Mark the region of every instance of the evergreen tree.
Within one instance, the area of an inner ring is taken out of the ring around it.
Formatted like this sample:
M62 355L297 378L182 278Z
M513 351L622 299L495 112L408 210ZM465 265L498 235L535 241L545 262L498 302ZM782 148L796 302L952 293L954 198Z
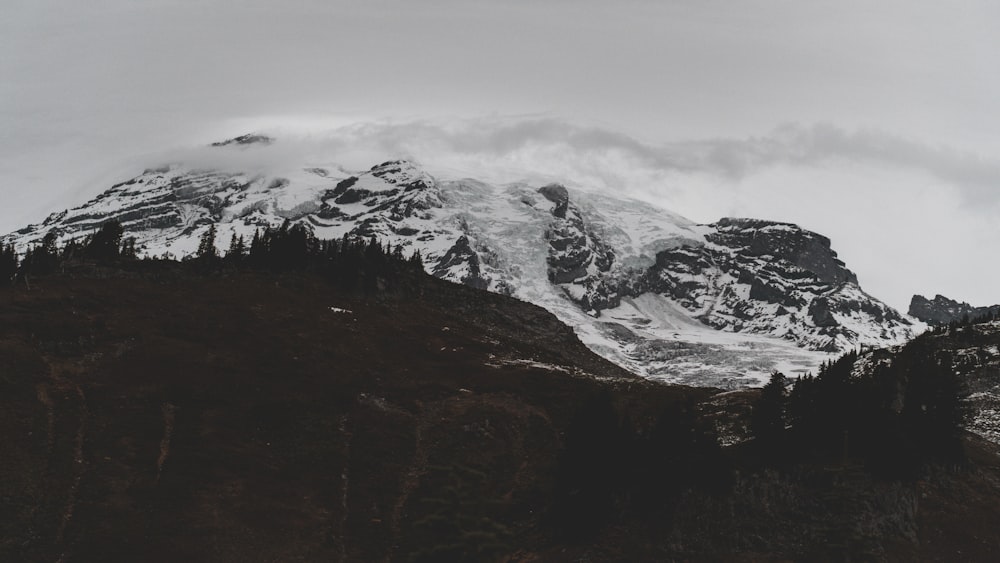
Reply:
M59 258L58 250L56 244L57 236L55 232L50 231L43 238L40 245L35 246L27 251L20 265L19 273L35 275L42 275L54 272L58 264Z
M138 259L138 252L136 248L136 241L134 237L127 237L122 243L120 254L120 258L124 260L133 261Z
M234 233L231 239L229 249L226 255L226 258L237 263L241 262L247 256L247 248L243 236Z
M762 447L773 451L781 445L786 425L786 377L778 371L774 371L768 383L763 387L759 398L753 406L751 421L751 431Z
M217 231L214 222L205 233L201 236L196 254L196 258L204 260L215 260L218 256L216 245L216 239Z
M19 262L17 253L13 243L4 246L0 244L0 282L10 282L14 277L18 268Z
M99 230L90 237L85 245L84 253L88 257L101 262L110 262L119 258L121 249L121 243L124 232L123 226L117 221L112 220L103 224Z

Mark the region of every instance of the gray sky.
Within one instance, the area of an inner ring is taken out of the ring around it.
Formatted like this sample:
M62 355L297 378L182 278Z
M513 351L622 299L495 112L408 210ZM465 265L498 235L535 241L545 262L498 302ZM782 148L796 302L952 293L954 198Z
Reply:
M722 1L466 0L393 1L115 0L76 1L0 0L0 231L10 231L84 199L162 158L165 152L257 129L278 131L310 151L342 151L345 160L402 156L500 179L520 174L560 177L588 188L615 190L654 201L700 222L740 214L792 221L828 235L868 291L904 309L912 292L939 293L978 304L997 303L1000 196L1000 33L1000 3L911 1Z

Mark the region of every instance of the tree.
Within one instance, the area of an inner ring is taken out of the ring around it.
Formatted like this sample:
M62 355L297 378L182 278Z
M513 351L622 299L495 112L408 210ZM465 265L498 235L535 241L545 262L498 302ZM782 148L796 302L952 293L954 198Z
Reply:
M226 258L237 263L242 261L247 256L247 248L243 236L234 233L231 239L229 249L226 255Z
M781 445L785 430L787 401L785 376L778 371L774 371L771 376L770 381L763 387L759 398L753 406L751 421L751 431L763 448L773 450Z
M122 243L120 254L120 259L132 261L138 259L138 252L136 248L136 242L135 237L127 237Z
M26 274L44 275L55 271L59 260L58 250L56 244L57 236L54 231L49 231L43 238L40 245L35 246L28 250L20 264L19 273Z
M941 353L936 357L928 351L916 357L908 374L908 384L905 391L904 407L901 414L904 426L908 432L914 435L913 443L920 446L922 456L950 461L961 461L965 458L962 451L961 438L968 407L963 400L963 384L953 366L953 360L949 353Z
M124 233L124 229L120 222L112 220L104 223L99 230L90 237L85 246L85 255L97 261L108 262L118 259L120 255L122 237Z
M13 243L5 246L0 245L0 282L5 281L11 281L17 272L19 262L17 253Z
M196 254L196 257L203 260L215 260L218 256L216 245L216 239L217 231L214 222L207 231L201 236Z

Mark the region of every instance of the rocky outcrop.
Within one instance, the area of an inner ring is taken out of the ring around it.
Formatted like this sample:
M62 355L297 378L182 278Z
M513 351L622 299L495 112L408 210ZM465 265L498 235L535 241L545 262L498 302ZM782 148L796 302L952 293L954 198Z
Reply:
M864 293L857 285L857 278L837 257L827 238L792 224L749 219L724 219L708 227L704 244L693 243L665 250L657 254L655 264L645 275L641 283L632 287L635 293L650 291L672 298L709 326L723 330L751 332L782 337L814 350L833 351L844 349L850 342L869 341L874 343L883 338L903 340L912 332L910 322L892 309Z
M467 236L460 236L455 243L441 258L433 268L431 273L437 277L451 279L478 289L487 289L490 282L483 277L478 254L473 250Z
M846 282L857 283L857 276L848 269L831 248L830 240L826 237L803 229L794 224L742 218L725 218L712 225L716 231L706 237L709 241L738 251L750 256L761 257L771 256L814 274L821 281L834 284Z
M908 311L909 315L930 325L939 326L968 319L972 320L986 316L997 316L1000 312L1000 305L976 307L964 302L959 302L938 294L932 301L920 295L913 295Z
M400 220L442 205L433 179L406 161L396 160L382 163L371 168L367 173L347 178L338 182L334 189L324 193L319 214L325 218L340 217L356 218L360 216L382 211L388 211L391 219ZM354 204L362 204L362 209L347 208L342 210L337 206L350 206Z
M565 187L557 184L551 184L538 189L539 193L555 205L551 210L552 220L545 234L549 247L547 262L549 280L554 284L563 286L567 294L584 308L590 310L597 310L618 306L619 296L614 283L606 277L615 262L615 253L601 241L600 237L589 228L579 208L570 202L568 191Z

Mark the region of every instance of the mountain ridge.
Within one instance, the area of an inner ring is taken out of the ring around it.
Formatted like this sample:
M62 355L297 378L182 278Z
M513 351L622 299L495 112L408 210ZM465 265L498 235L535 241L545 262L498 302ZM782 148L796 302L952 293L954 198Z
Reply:
M977 307L964 302L959 302L939 294L932 299L928 299L920 295L913 295L908 311L908 315L934 326L938 326L961 321L965 318L972 319L1000 314L1000 305L984 306Z

